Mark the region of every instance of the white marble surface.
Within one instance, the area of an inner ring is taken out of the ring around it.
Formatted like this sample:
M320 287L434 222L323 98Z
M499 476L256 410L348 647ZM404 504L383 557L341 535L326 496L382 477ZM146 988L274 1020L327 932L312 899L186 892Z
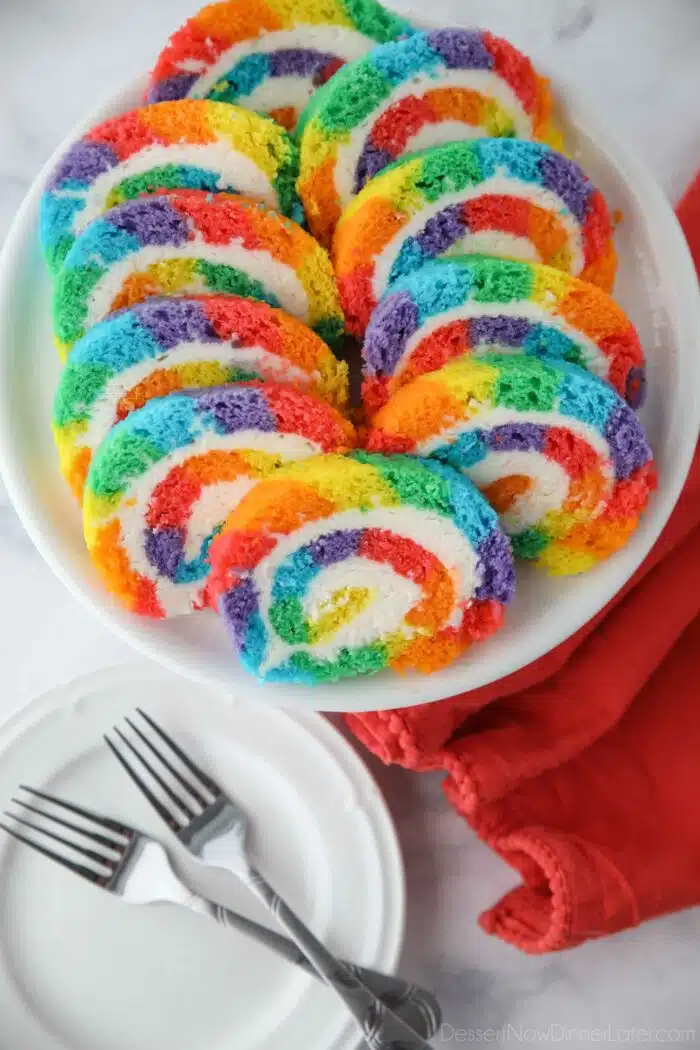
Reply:
M481 1041L560 1043L576 1047L600 1040L639 1045L662 1040L629 1029L695 1029L700 1043L700 910L654 922L632 932L549 958L527 958L478 931L476 915L513 883L512 872L488 853L443 802L437 776L417 778L395 768L377 770L397 820L407 863L410 917L404 970L436 988L444 1003L447 1028L436 1046L472 1042L482 1029ZM433 0L424 6L443 21L476 22L507 35L558 77L564 77L606 114L609 122L642 154L671 199L676 199L700 162L700 2L696 0ZM37 170L80 116L149 64L168 33L193 9L193 0L61 0L0 0L0 237ZM0 720L46 688L89 670L130 659L131 653L76 604L40 559L0 492L0 575L8 598L0 615ZM416 11L416 0L394 0L401 11ZM1 1050L32 1050L3 1044L0 1019Z

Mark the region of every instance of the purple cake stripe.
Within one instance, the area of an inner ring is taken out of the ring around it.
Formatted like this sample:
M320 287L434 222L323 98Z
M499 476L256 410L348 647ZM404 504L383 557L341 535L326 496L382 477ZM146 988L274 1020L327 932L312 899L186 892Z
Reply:
M119 163L119 159L111 147L103 143L81 140L72 146L52 174L47 186L47 190L53 190L60 189L62 184L68 181L74 181L89 185L101 174L108 171Z
M143 246L152 245L162 246L166 245L181 246L189 240L189 230L187 221L177 211L168 200L161 197L150 197L127 202L107 212L106 221L116 228L122 229L136 237Z
M154 103L164 101L174 101L187 97L191 89L198 79L198 74L180 74L157 82L150 89L146 99L146 103Z
M200 411L207 412L213 417L218 431L228 434L247 429L265 432L272 432L276 430L277 424L262 390L254 387L245 387L241 385L231 385L205 389L202 393L193 394Z
M464 237L466 230L462 215L463 207L460 203L448 207L428 220L420 234L416 238L416 242L424 254L431 257L435 257L443 253Z
M163 348L169 350L182 343L198 341L217 341L217 337L199 302L182 298L156 298L148 299L135 307L135 311L142 326L148 330Z
M357 194L371 178L395 160L394 156L387 151L375 146L369 138L365 143L356 168L354 189Z
M161 528L155 529L147 528L145 532L144 545L146 556L150 564L155 567L159 574L176 582L178 569L184 552L185 538L183 530L176 528Z
M627 405L620 403L612 411L605 425L605 437L608 443L617 479L625 479L651 459L651 450L641 425L634 413Z
M539 452L543 451L547 434L547 428L542 425L522 422L518 422L493 427L484 432L489 448L493 451L532 451Z
M470 346L475 347L485 343L496 344L512 347L521 347L532 328L532 324L524 318L513 317L504 315L475 317L469 321L469 330Z
M388 295L376 308L364 343L363 352L364 359L369 369L377 374L393 374L400 359L407 341L416 331L419 325L418 307L406 291Z
M428 33L428 41L432 49L442 56L447 67L453 69L479 69L488 70L493 68L494 60L485 43L481 31L453 28L436 30Z
M495 528L477 548L477 554L481 570L481 582L474 592L477 599L494 599L505 604L512 599L515 589L515 577L510 543L504 533Z
M258 602L255 587L251 577L246 577L219 599L220 611L232 635L237 648L241 648L244 642L249 621L258 609Z
M286 49L270 52L268 57L270 76L275 77L291 76L308 77L320 72L331 62L335 60L336 56L332 54L308 49Z
M543 186L558 195L565 203L578 222L583 223L586 217L589 198L593 190L593 186L578 166L562 155L554 151L547 150L542 153L539 163Z
M307 548L315 563L320 566L328 566L342 561L357 554L361 541L363 530L338 530L326 534L311 542Z

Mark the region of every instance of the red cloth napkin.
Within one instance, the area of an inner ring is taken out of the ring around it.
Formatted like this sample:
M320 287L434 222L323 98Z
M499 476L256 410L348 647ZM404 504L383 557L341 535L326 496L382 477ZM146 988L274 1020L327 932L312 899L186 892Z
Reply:
M409 709L345 716L349 727L368 748L386 762L417 770L445 770L445 795L483 840L520 873L523 882L479 918L483 928L531 954L558 950L638 924L645 919L700 903L700 482L700 454L698 450L680 501L650 556L620 595L571 639L528 667L483 689ZM682 200L677 212L700 270L700 174Z

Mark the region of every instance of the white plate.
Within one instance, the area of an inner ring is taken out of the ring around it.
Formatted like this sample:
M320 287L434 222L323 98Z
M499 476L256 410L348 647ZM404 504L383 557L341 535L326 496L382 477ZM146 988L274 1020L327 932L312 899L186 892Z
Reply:
M211 612L163 622L146 621L121 610L102 587L85 552L78 510L59 474L49 429L50 407L60 365L51 344L50 287L37 247L37 204L47 172L69 142L65 143L39 176L19 212L0 260L0 462L7 489L25 526L44 558L73 594L93 609L108 626L144 653L191 679L221 686L264 704L351 711L402 706L435 700L490 683L531 662L573 634L605 605L630 577L655 541L675 504L690 463L700 421L700 301L694 269L684 239L669 204L644 167L572 97L559 117L572 152L605 194L612 209L620 209L624 217L616 238L620 259L616 296L637 325L649 359L649 395L642 416L657 458L661 483L649 510L627 548L594 571L574 579L554 579L521 564L518 568L518 593L503 630L451 667L427 677L390 675L314 687L256 685L236 663L223 627ZM135 84L90 118L68 140L98 120L138 105L144 85Z
M232 703L219 692L198 688L152 664L111 670L85 677L36 701L0 733L0 811L22 782L65 796L149 831L176 852L182 873L193 864L102 744L101 734L140 703L182 740L193 756L242 802L252 819L251 846L260 867L327 944L341 956L392 973L399 954L404 924L404 873L395 831L379 789L351 747L322 716L309 712L291 713ZM350 1050L358 1044L355 1030L339 1002L325 986L234 931L172 905L129 906L0 832L0 1044L9 1050ZM270 921L233 878L214 879L206 873L197 877L195 888L261 921Z

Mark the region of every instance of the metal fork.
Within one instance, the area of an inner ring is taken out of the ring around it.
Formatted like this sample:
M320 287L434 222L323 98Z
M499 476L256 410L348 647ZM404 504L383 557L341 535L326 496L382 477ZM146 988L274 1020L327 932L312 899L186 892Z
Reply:
M252 863L246 849L247 816L240 806L223 791L148 714L138 707L144 728L127 718L126 723L140 743L140 748L118 728L114 729L119 745L106 735L104 740L127 773L184 846L205 865L234 874L262 901L328 984L344 1002L360 1028L367 1044L374 1050L431 1050L425 1038L382 1001L359 976L331 954L275 891ZM432 1014L430 1024L434 1032L440 1020Z
M96 885L131 903L172 903L212 918L249 936L318 979L319 975L307 958L290 940L246 917L212 902L190 891L173 869L166 850L149 836L122 822L42 791L20 785L32 802L17 798L12 799L20 814L5 810L4 815L20 827L70 850L74 859L65 852L56 850L0 821L0 828L17 840ZM440 1022L439 1006L431 994L400 979L349 963L344 964L413 1027L432 1037ZM81 819L80 824L66 818L66 812ZM51 806L40 808L32 803L39 800Z

